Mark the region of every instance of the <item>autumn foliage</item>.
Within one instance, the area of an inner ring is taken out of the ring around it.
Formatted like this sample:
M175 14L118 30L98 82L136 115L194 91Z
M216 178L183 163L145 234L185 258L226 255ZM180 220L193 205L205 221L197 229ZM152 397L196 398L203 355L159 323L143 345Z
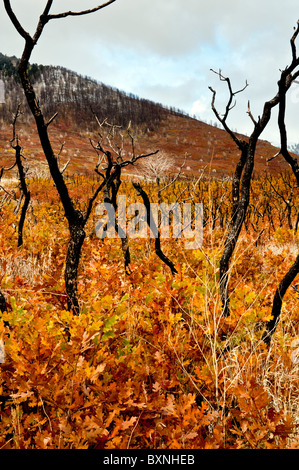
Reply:
M24 232L24 246L17 248L15 201L6 202L1 211L0 256L1 289L5 294L9 306L0 321L0 336L5 346L5 360L0 366L0 448L5 449L102 449L145 449L245 448L256 449L279 448L298 448L298 430L298 364L295 347L298 336L298 294L294 289L286 294L281 320L268 349L261 339L264 325L269 319L273 294L281 277L291 264L297 249L296 223L298 202L292 205L290 226L284 200L279 194L287 195L289 189L284 176L270 180L278 192L271 191L269 177L265 176L253 181L251 206L232 261L230 280L232 288L230 317L222 318L219 294L219 263L229 215L230 181L219 182L208 177L201 179L195 186L193 181L177 181L163 192L163 200L170 203L183 193L184 198L204 203L204 244L199 250L185 250L183 239L163 239L163 250L175 263L178 273L174 276L155 254L152 240L138 239L130 240L132 274L125 275L120 239L99 240L94 233L96 215L90 218L81 258L78 285L82 313L75 317L67 309L63 272L68 238L66 222L52 182L48 179L33 178L28 181L32 198ZM69 191L82 207L94 181L69 177ZM138 195L128 180L121 185L128 202L138 201ZM153 202L157 197L157 187L151 183L145 186Z

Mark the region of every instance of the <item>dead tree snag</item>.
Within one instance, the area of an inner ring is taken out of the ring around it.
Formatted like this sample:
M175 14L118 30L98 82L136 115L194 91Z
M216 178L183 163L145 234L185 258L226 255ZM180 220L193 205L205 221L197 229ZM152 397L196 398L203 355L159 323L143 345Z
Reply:
M248 105L248 114L252 121L254 126L253 130L248 140L244 140L238 137L236 133L231 130L227 123L227 119L230 111L235 105L234 99L236 94L243 92L248 85L247 82L243 88L234 92L229 78L222 75L221 71L217 72L212 71L219 76L220 80L226 82L229 90L229 97L224 114L220 115L215 106L216 91L210 87L212 94L212 109L217 118L240 150L240 157L235 169L232 184L232 208L228 234L225 241L224 251L223 251L220 262L220 289L222 305L222 312L225 317L230 315L228 286L229 280L229 269L231 258L233 254L242 228L250 201L250 194L251 182L254 166L254 161L257 142L260 136L270 120L272 108L278 104L279 98L278 93L272 100L265 102L262 116L255 120Z
M299 19L290 43L292 52L292 63L282 71L278 84L279 106L278 121L281 145L279 154L281 154L291 168L297 183L297 187L299 187L299 167L297 158L292 156L288 149L288 144L287 131L285 123L286 109L286 96L290 87L299 75L299 57L297 57L297 51L295 42L299 33ZM263 338L264 342L269 345L271 341L272 336L275 331L279 321L280 317L283 299L287 290L295 279L299 271L299 254L298 254L293 264L284 276L278 286L273 299L271 315L272 315L272 319L266 324L266 329Z

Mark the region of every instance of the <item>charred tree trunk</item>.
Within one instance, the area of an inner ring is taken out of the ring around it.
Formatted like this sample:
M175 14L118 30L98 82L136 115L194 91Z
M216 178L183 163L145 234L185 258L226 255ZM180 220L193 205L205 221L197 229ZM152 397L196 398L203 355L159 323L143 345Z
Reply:
M24 202L22 207L21 214L18 226L18 247L22 246L23 242L23 229L25 221L27 210L30 202L31 196L30 192L27 187L24 168L22 162L21 148L17 142L17 145L14 147L16 152L16 163L18 168L21 190L24 196Z
M279 321L280 317L283 299L285 294L287 290L290 286L299 272L299 256L298 254L295 261L289 270L285 275L281 281L275 293L273 301L271 314L273 318L266 324L266 329L262 339L269 346L271 341L272 336L275 331Z
M70 227L70 239L68 244L67 257L66 255L65 275L64 273L65 280L67 299L68 310L73 312L74 315L78 315L80 311L77 288L78 270L82 247L86 235L81 223L77 223Z
M7 310L6 303L4 296L0 290L0 309L1 313L3 313Z
M229 294L228 290L229 272L230 261L234 251L245 217L250 198L250 185L254 162L254 153L250 154L250 146L245 142L240 142L242 152L234 174L232 185L232 213L229 232L225 242L225 246L220 261L220 292L222 304L222 312L225 317L229 316ZM241 179L245 164L246 166L242 180ZM240 197L240 187L242 181L242 190Z
M79 261L82 247L85 237L85 233L84 229L91 212L93 205L100 191L109 186L117 175L117 171L123 167L135 163L138 159L153 155L151 154L135 156L133 143L133 156L130 160L124 161L121 155L116 156L122 163L114 162L110 153L101 148L102 153L107 157L109 170L105 175L98 173L103 177L103 181L98 187L88 202L86 213L84 214L76 208L71 198L65 181L62 172L59 167L59 162L52 147L48 132L48 127L54 120L57 115L57 113L46 122L27 71L32 52L43 32L45 25L50 21L56 19L65 18L71 16L80 16L96 12L115 2L115 0L109 0L102 4L94 8L76 12L72 11L56 14L49 14L54 0L47 0L46 5L43 12L40 16L34 35L32 36L24 29L12 9L10 0L4 0L4 5L7 13L12 23L20 35L25 41L25 45L18 68L18 72L28 105L35 121L41 145L48 164L49 169L64 209L65 214L68 224L70 236L66 259L65 273L65 278L68 308L76 314L79 314L79 305L77 291L77 281Z
M24 202L22 207L21 214L18 226L18 247L22 246L23 242L23 230L27 212L31 198L30 192L28 192L25 196Z
M59 168L57 159L51 145L48 133L48 127L44 120L43 115L36 98L35 93L27 75L28 55L25 50L19 66L19 73L28 103L34 117L42 148L48 163L49 169L64 208L65 215L69 225L70 237L65 266L65 278L68 308L75 314L79 314L79 303L77 295L77 274L82 245L85 237L84 227L85 223L83 216L76 210L69 195L67 187ZM23 208L26 209L26 198Z
M249 102L248 105L248 114L254 124L254 128L249 138L248 142L242 140L231 130L227 124L227 120L230 110L236 105L232 103L236 94L241 92L248 86L247 81L245 86L241 90L234 92L231 85L230 79L219 73L212 71L219 76L220 80L226 82L229 90L229 97L224 115L220 115L215 106L216 91L209 87L213 94L211 106L214 113L241 152L240 158L236 168L232 184L232 213L228 235L226 237L224 249L220 262L220 290L222 305L222 314L226 317L230 315L228 282L229 280L229 269L231 258L234 252L245 219L250 200L251 181L254 167L254 161L257 141L270 120L272 108L278 104L279 100L279 93L271 100L265 103L262 116L256 121L251 112Z
M279 87L279 105L278 122L280 133L281 146L280 151L277 155L281 154L291 167L298 186L299 188L299 169L298 160L289 153L288 148L287 130L285 125L286 105L286 94L294 80L299 76L299 71L294 71L299 65L299 58L297 55L295 41L299 33L299 20L295 31L291 39L292 59L291 65L282 71L280 79L278 83ZM281 281L275 293L273 301L271 314L273 318L266 324L266 330L263 336L264 342L269 345L273 334L279 321L281 312L283 298L287 290L299 272L299 253L295 260L295 261Z
M136 189L137 193L139 193L143 200L147 213L147 223L150 228L153 232L155 239L155 252L158 257L171 269L172 274L177 274L177 271L175 267L173 262L162 252L161 245L160 234L155 222L150 205L150 201L148 196L139 183L133 183L134 188Z
M121 183L121 166L116 166L114 174L114 179L109 184L109 180L111 176L111 168L107 167L106 176L107 184L104 193L105 195L104 202L108 202L114 209L115 214L117 210L117 196ZM127 236L122 227L117 224L116 220L111 221L114 225L117 233L121 240L124 262L125 274L131 274L130 267L131 260L129 242Z

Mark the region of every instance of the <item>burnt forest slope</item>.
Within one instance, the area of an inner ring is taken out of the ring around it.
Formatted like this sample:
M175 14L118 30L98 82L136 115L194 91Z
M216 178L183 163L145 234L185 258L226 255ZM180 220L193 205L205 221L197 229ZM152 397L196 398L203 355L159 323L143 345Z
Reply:
M96 156L89 139L97 139L97 125L94 114L101 120L107 119L111 123L126 127L130 121L134 131L136 148L142 152L159 150L173 161L173 173L185 161L183 172L187 177L198 176L204 171L217 178L231 176L240 154L234 143L224 130L190 117L179 110L164 107L160 104L126 93L98 82L88 77L84 77L64 68L31 64L28 70L44 113L48 119L58 111L58 117L51 126L50 133L55 150L59 151L64 143L61 155L62 162L70 160L68 171L72 172L87 173L93 171L96 163ZM0 54L0 75L5 87L5 102L0 105L0 166L8 166L13 157L9 142L12 136L11 123L18 104L22 103L23 114L18 123L18 132L24 152L29 164L41 169L46 167L36 130L17 77L16 69L19 59ZM268 161L277 151L269 142L260 140L257 147L255 169L257 175L265 171L276 172L286 168L286 165L281 157ZM135 167L128 170L137 174Z

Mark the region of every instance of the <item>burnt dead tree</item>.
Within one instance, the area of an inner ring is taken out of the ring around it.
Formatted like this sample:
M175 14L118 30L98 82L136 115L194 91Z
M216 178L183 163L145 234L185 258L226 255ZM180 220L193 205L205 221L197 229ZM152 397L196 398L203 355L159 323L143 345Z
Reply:
M297 185L299 185L299 166L297 158L293 157L288 150L287 139L287 132L285 124L286 102L286 95L292 84L299 77L299 59L297 55L295 42L299 33L299 21L290 42L292 54L292 63L281 71L277 94L270 100L265 102L262 115L255 119L248 104L248 114L254 125L253 131L247 140L240 139L227 125L227 119L230 111L235 105L234 99L236 94L242 92L247 86L236 92L232 90L230 79L222 75L221 71L216 72L221 80L226 82L229 90L229 97L224 114L220 115L215 106L216 91L209 87L213 94L211 106L215 115L240 150L240 157L236 167L232 183L232 211L228 234L226 238L223 252L220 261L220 290L222 305L222 312L225 317L230 315L228 286L229 280L230 262L243 225L248 207L250 203L250 193L256 146L259 138L270 120L272 109L279 104L278 123L281 142L281 149L273 158L281 154L291 168L296 179ZM272 318L267 324L263 339L268 345L271 341L271 337L275 330L280 316L283 297L299 271L299 254L295 261L280 283L275 293L272 308Z
M153 234L155 242L155 252L162 262L167 265L170 269L172 274L178 274L174 264L165 254L162 250L161 245L161 240L160 233L152 212L149 198L147 194L139 183L134 183L133 181L133 185L138 194L142 197L143 201L146 211L146 221Z
M22 158L25 158L22 153L22 148L19 142L18 134L16 136L16 125L18 117L21 115L20 106L18 106L13 122L13 136L10 142L11 146L15 152L15 164L17 167L21 193L20 203L24 197L24 200L21 211L18 227L18 247L22 246L23 242L23 230L27 212L30 202L31 198L31 194L28 188L26 180L26 170L25 170L22 162Z
M10 144L15 153L15 160L11 167L7 168L2 168L1 173L1 177L4 171L9 171L17 167L18 172L19 186L21 193L17 207L14 213L18 213L20 207L24 197L24 201L21 210L21 215L19 220L18 229L18 248L23 244L23 230L27 211L30 203L31 197L30 191L28 189L26 178L27 169L24 168L22 161L23 158L25 158L22 152L22 148L20 144L20 140L16 132L16 128L17 120L21 114L20 106L19 104L12 123L13 135ZM8 196L13 197L10 193L6 191ZM4 189L3 187L0 188Z
M69 16L79 16L93 13L113 3L116 0L111 0L92 9L85 10L78 12L71 11L58 14L49 14L54 0L48 0L44 10L39 19L34 35L32 36L24 29L12 9L10 0L4 0L4 5L7 13L12 23L20 35L25 41L25 45L18 68L18 72L28 105L34 118L41 145L49 167L50 173L52 177L60 198L68 224L69 232L70 236L67 251L64 276L66 288L68 309L78 315L80 311L77 290L77 284L78 268L81 251L85 236L85 232L84 228L90 215L95 200L99 193L105 186L105 182L102 182L89 200L85 214L76 208L71 198L57 159L50 140L48 130L49 126L54 120L57 114L56 112L53 117L46 121L40 105L28 74L28 66L31 55L37 43L43 32L45 25L50 21L56 19L65 18ZM110 178L112 180L115 175L113 173Z
M10 142L12 147L15 151L15 161L11 166L6 168L2 167L0 171L0 183L4 173L5 172L13 170L16 165L18 167L19 177L21 189L25 195L25 200L22 209L21 217L19 222L18 233L18 246L21 246L20 240L22 240L22 235L25 217L30 200L30 193L28 190L26 182L25 175L21 159L22 157L21 151L21 147L19 144L18 137L16 137L16 122L20 114L20 107L18 106L13 122L13 136ZM5 298L2 292L0 290L0 312L5 312L7 308ZM12 199L15 196L1 186L0 188L5 191L8 200ZM7 199L6 197L4 203Z
M230 316L229 297L229 288L228 290L230 267L230 262L233 254L242 228L250 201L250 195L251 183L254 166L256 147L258 140L268 123L271 117L271 111L279 103L279 96L278 92L271 100L265 102L262 115L256 120L253 116L250 109L250 105L248 102L248 114L254 125L253 131L247 140L239 138L236 133L232 131L227 123L227 119L231 110L236 105L235 96L245 90L248 86L247 81L243 88L237 91L233 91L230 79L219 72L212 71L219 76L220 80L226 82L229 93L229 97L223 116L219 113L215 106L216 92L212 87L209 87L212 93L212 100L211 104L213 112L225 130L234 141L240 152L240 157L236 166L232 182L231 207L231 216L229 224L228 233L225 240L224 249L220 261L220 291L222 306L222 314L226 317Z
M11 7L10 0L4 0L5 9L16 30L25 41L24 49L18 67L18 74L31 112L34 118L41 145L49 167L50 173L61 201L68 224L69 232L69 239L66 257L64 276L66 289L68 309L76 315L80 313L77 285L78 270L82 247L86 236L85 227L92 211L94 203L100 192L105 190L108 195L110 188L115 189L119 183L121 171L123 167L134 164L140 159L153 154L142 155L134 155L127 159L120 158L118 154L114 155L108 150L103 148L99 142L97 149L106 159L106 167L104 172L99 171L99 163L95 168L98 174L103 179L87 202L87 207L86 211L79 210L70 196L63 174L64 169L59 168L59 159L55 154L47 129L57 116L57 112L48 120L46 120L33 87L28 71L29 61L33 50L42 34L45 26L49 21L70 16L80 16L90 14L100 10L117 1L111 0L94 8L77 12L70 11L58 14L49 14L54 0L48 0L44 10L39 19L34 35L32 36L23 28Z
M131 131L130 124L124 132L120 126L109 124L106 119L101 123L96 115L94 114L99 127L99 138L96 146L90 139L92 146L97 153L98 157L98 163L96 167L96 173L102 177L105 182L104 193L104 204L106 204L108 219L107 224L105 224L102 239L107 235L107 230L108 226L112 226L120 238L122 246L125 274L131 274L130 265L131 260L129 243L127 235L122 226L116 222L115 215L118 209L117 202L117 197L119 189L121 185L121 173L123 168L129 165L135 165L138 161L153 157L158 154L159 150L145 154L136 154L135 141ZM125 149L125 143L126 137L129 142L127 145L128 150ZM126 158L129 152L130 158ZM114 176L111 180L112 171ZM110 208L112 208L112 214Z
M297 54L296 46L295 42L299 33L299 19L291 40L292 60L291 64L282 71L278 86L279 104L278 123L280 135L280 150L274 157L282 155L291 168L297 184L297 189L299 186L299 168L298 159L291 154L288 149L288 142L287 131L285 122L286 116L286 99L287 93L293 83L299 76L299 58ZM286 273L280 282L277 288L273 299L271 315L272 318L267 322L265 331L263 337L264 342L269 345L271 341L272 336L276 329L280 318L283 299L288 289L299 273L299 252L293 264ZM298 291L295 285L294 290Z
M0 289L0 312L3 313L5 312L7 308L6 307L6 303L5 298L3 294ZM1 168L0 171L0 181L1 181L3 174L5 170L8 170L8 168ZM11 169L12 169L14 165L10 168Z

